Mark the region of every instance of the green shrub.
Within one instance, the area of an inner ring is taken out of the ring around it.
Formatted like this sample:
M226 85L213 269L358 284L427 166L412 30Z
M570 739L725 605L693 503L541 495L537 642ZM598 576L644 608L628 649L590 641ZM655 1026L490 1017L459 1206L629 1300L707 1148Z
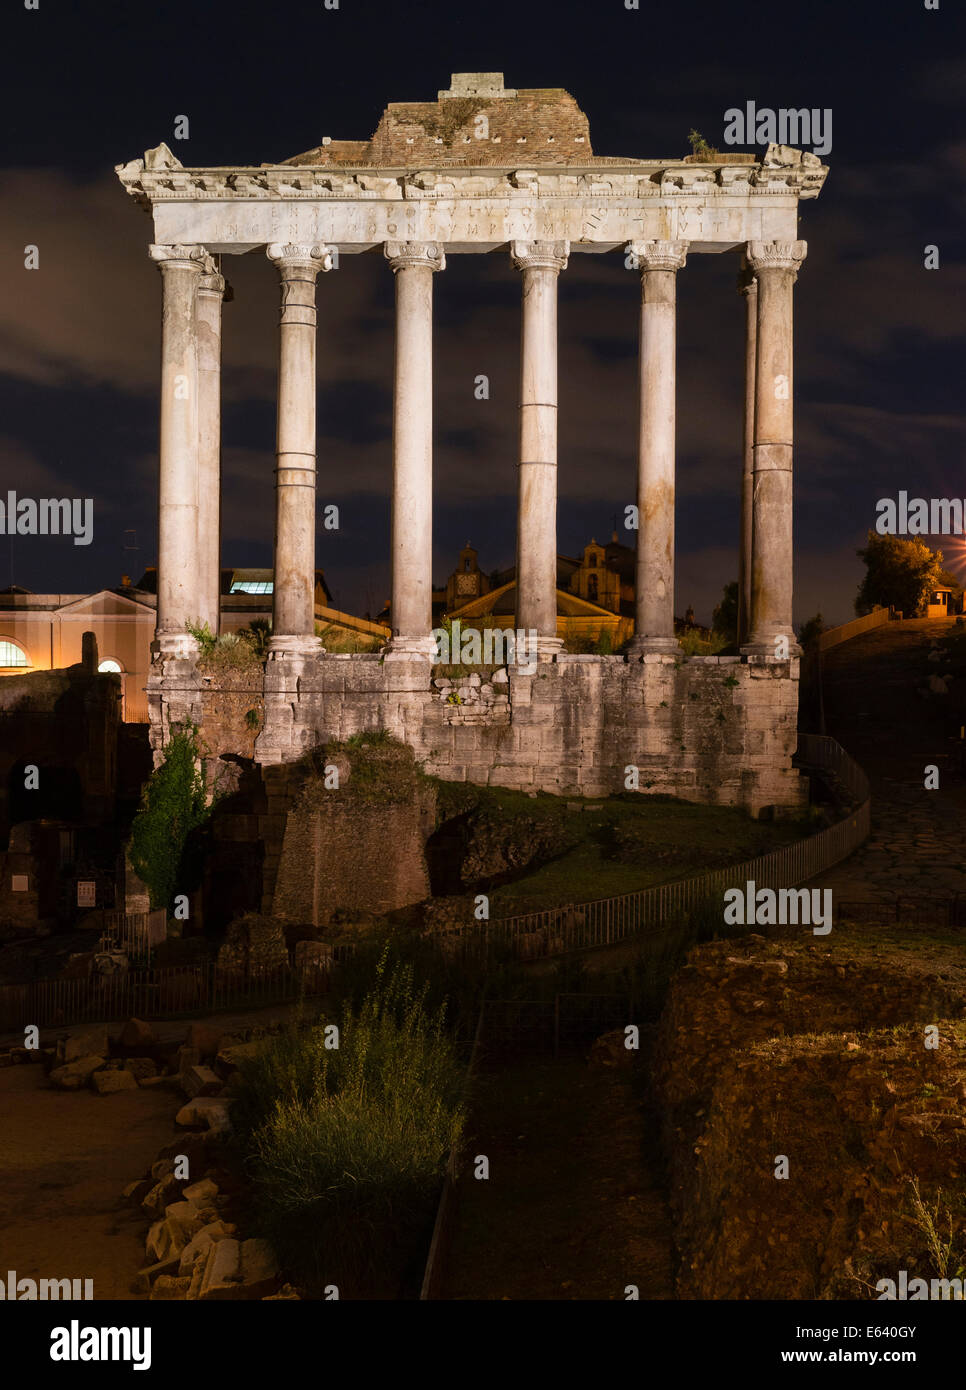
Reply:
M464 1120L461 1098L464 1070L445 1030L443 1009L428 1010L425 991L414 990L412 966L388 967L388 951L384 951L370 989L357 1008L347 1001L341 1017L339 1048L327 1049L324 1024L291 1030L269 1045L257 1060L244 1064L235 1116L254 1183L257 1220L297 1278L313 1289L344 1279L352 1295L393 1295L406 1269L423 1256L449 1150L459 1142Z
M197 729L190 726L172 737L164 751L164 757L143 788L141 805L133 821L129 853L132 866L148 887L152 907L171 909L176 891L183 890L182 869L189 834L206 821L209 815L204 774L198 767Z

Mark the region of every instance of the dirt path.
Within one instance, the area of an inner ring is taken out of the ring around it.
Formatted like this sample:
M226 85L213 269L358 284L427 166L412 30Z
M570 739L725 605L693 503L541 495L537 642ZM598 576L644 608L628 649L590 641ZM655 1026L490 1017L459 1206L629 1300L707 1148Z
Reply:
M0 1070L0 1250L3 1271L14 1270L20 1278L93 1278L95 1299L135 1299L127 1285L144 1262L144 1216L120 1201L121 1189L155 1161L158 1149L173 1137L177 1096L165 1089L146 1089L101 1096L87 1090L67 1094L50 1088L39 1065L18 1065Z
M843 901L893 900L898 895L922 902L966 893L966 861L963 854L963 831L966 826L966 783L959 769L962 746L957 737L960 724L966 723L966 700L958 682L953 682L949 695L921 694L931 675L943 675L949 663L928 661L937 641L952 631L952 620L912 620L877 628L829 651L823 659L826 728L868 773L872 792L872 833L865 846L844 863L809 882L812 887L828 887ZM924 768L929 763L939 768L940 784L937 790L924 789Z
M641 1300L672 1297L670 1221L650 1150L652 1142L635 1092L625 1075L569 1060L520 1062L482 1073L473 1107L469 1155L485 1154L490 1162L490 1177L480 1182L467 1170L461 1182L455 1234L447 1266L446 1297L451 1299L576 1300L625 1300L625 1286L636 1284Z

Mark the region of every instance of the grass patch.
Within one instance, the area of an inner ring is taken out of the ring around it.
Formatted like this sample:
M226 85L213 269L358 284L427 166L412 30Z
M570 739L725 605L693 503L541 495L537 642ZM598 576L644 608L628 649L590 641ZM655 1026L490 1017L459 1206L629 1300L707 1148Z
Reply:
M597 810L568 811L562 801L554 814L560 814L563 852L519 879L493 889L490 909L495 918L632 892L750 859L802 838L805 828L795 821L763 822L753 820L737 808L700 805L659 796L611 798Z

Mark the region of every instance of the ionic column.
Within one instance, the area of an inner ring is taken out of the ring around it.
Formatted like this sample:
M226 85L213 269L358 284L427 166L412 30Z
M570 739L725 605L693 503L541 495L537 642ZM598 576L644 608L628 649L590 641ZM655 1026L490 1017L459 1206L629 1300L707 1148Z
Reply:
M279 270L281 288L277 422L276 511L274 554L273 625L270 652L273 657L305 655L322 649L315 632L314 604L316 511L316 319L315 288L318 272L332 268L332 256L327 246L274 244L267 246L266 254Z
M199 401L196 294L207 256L202 245L152 245L148 251L162 273L162 313L159 478L158 598L155 652L163 657L191 657L199 647L188 631L188 624L196 625L199 615L197 545L198 509Z
M199 281L196 308L198 351L199 395L198 528L198 611L201 622L207 622L212 634L218 634L220 625L220 475L221 453L221 339L222 305L226 290L226 281L218 271L216 261L209 257L209 262Z
M516 557L516 627L528 633L536 630L538 659L551 659L564 645L557 634L556 590L557 578L557 282L560 271L566 268L570 249L568 241L514 241L511 245L513 263L523 274L522 297L518 518Z
M443 249L438 243L386 242L383 250L395 276L396 318L394 381L393 442L391 640L388 650L396 656L428 658L432 652L432 443L433 421L432 386L433 340L432 319L433 273L446 267Z
M792 484L793 428L793 286L807 249L806 242L749 242L746 251L747 262L757 279L756 362L750 607L747 639L741 650L748 655L776 655L776 637L786 637L791 655L800 655L792 624L793 507Z
M740 515L737 641L739 646L747 642L751 604L751 566L756 381L757 301L757 280L745 261L738 279L738 291L745 299L746 321L745 381L745 406L743 428L743 454Z
M635 633L628 650L632 657L648 653L677 653L680 649L674 631L675 435L676 383L676 273L686 262L687 241L642 241L629 243L627 250L634 256L641 276L638 490L638 525L635 602Z

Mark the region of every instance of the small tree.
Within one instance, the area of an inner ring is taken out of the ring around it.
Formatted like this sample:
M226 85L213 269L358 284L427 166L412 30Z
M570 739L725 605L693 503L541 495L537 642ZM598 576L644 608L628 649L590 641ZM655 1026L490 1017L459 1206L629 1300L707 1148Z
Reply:
M803 649L810 647L825 629L823 618L821 611L801 625L799 633L799 642Z
M881 535L869 530L866 548L856 551L867 567L867 572L859 588L855 602L855 611L860 616L870 612L877 605L896 608L908 616L916 614L927 600L930 590L941 582L943 553L931 550L919 537L910 539L889 535Z
M719 153L716 147L711 146L698 131L692 128L689 132L688 139L691 146L692 155L695 159L709 161L717 157Z
M728 645L735 645L737 641L739 586L736 580L724 586L721 602L713 609L712 622L712 630L724 638Z
M197 764L199 753L196 738L197 730L190 726L173 736L164 751L164 758L143 787L141 806L133 821L129 854L132 866L148 888L152 907L170 910L176 893L181 885L181 869L188 837L208 816L205 779Z

